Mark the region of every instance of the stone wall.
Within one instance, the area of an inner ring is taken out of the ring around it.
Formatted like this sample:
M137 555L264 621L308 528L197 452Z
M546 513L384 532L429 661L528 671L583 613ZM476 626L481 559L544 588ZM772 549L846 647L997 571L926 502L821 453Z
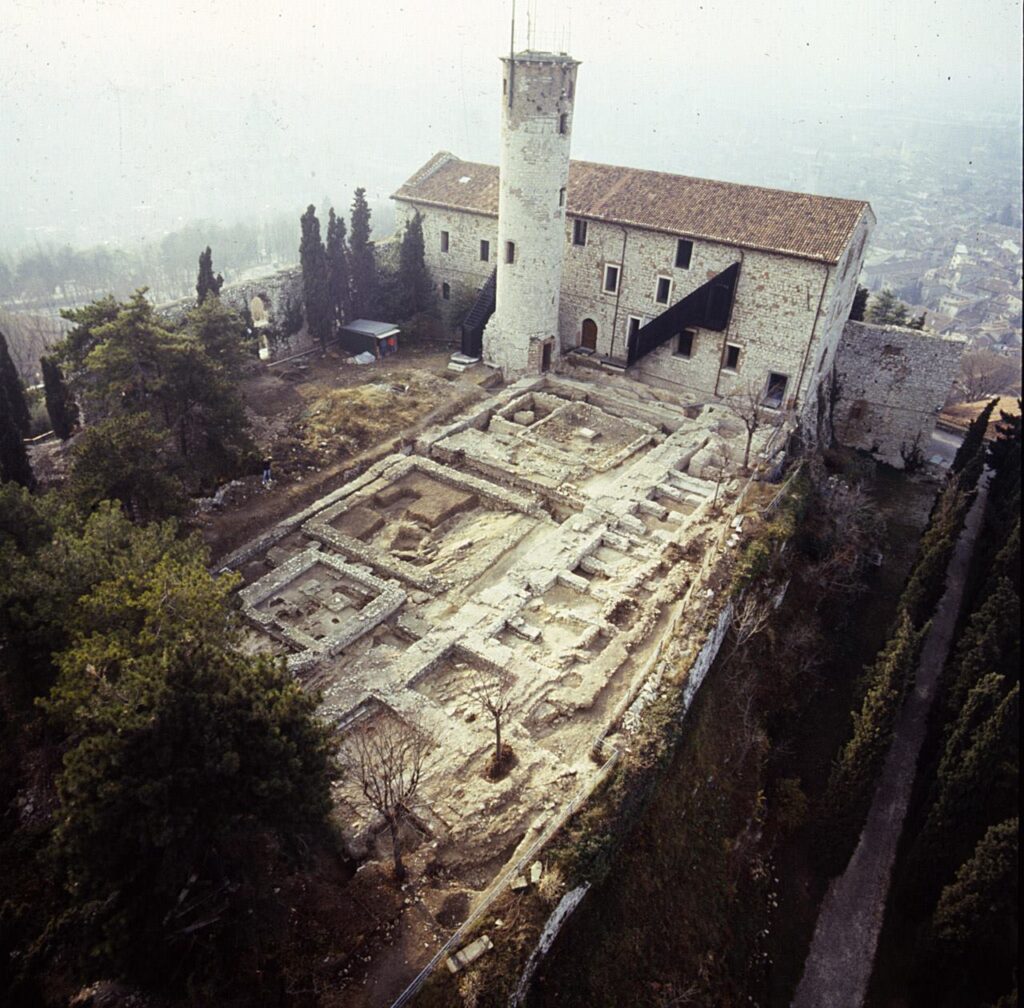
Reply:
M257 277L225 285L220 293L222 301L236 311L241 312L243 305L249 306L255 297L259 297L263 302L269 328L279 331L284 319L286 302L289 298L301 308L303 302L301 269L297 266L282 269ZM311 348L314 344L303 327L299 332L271 346L271 358L285 356ZM195 298L184 298L157 306L158 312L176 323L181 321L187 312L195 307Z
M833 416L836 436L842 444L869 451L883 461L898 467L905 465L903 456L916 442L927 455L927 442L935 426L935 421L958 369L965 342L961 336L941 336L925 331L847 321L836 364L839 393Z

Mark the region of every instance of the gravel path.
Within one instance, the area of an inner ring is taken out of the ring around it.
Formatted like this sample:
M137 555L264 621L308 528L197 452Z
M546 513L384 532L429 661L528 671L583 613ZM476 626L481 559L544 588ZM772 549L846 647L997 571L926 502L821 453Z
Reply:
M987 487L987 476L982 479L977 498L968 515L947 571L947 588L940 601L922 650L915 686L897 720L894 736L862 835L845 872L833 881L823 901L802 977L791 1008L860 1008L864 1002L883 918L896 849L906 812L938 676L948 654L961 602L969 559L980 527Z

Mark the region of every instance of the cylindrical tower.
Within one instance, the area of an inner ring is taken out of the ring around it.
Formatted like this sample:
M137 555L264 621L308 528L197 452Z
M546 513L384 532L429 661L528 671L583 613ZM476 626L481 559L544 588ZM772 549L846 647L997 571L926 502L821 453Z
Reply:
M484 362L500 368L506 376L536 373L550 366L559 351L558 329L559 297L565 240L565 219L572 118L578 62L566 54L525 51L503 59L503 99L500 174L496 308L483 336Z

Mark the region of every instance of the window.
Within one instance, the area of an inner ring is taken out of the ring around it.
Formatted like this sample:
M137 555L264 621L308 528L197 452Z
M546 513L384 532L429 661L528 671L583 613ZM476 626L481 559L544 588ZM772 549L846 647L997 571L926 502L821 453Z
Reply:
M559 133L563 135L567 133L567 114L563 113L559 117Z
M443 300L450 300L450 286L448 282L443 282L441 288L441 296Z
M443 229L440 233L440 244L442 253L447 253L449 250L449 232Z
M685 239L678 239L677 244L675 263L676 268L685 269L689 269L691 260L693 245L692 241Z
M686 358L692 357L695 334L693 330L685 329L679 333L677 338L676 355Z
M565 205L565 197L566 191L564 187L559 190L559 206L561 207Z
M724 361L723 366L724 370L734 371L738 370L741 347L733 344L726 344Z
M656 301L660 304L669 304L672 283L670 278L661 276L657 278L656 295Z
M767 382L765 395L763 401L764 406L774 409L780 409L784 401L786 389L788 382L788 376L770 371Z
M513 264L515 260L515 243L507 240L505 250L505 264Z
M620 275L620 268L618 265L606 264L604 270L603 285L602 292L614 294L618 291Z
M573 245L580 246L585 246L587 242L587 220L578 218L573 220Z
M480 240L480 261L488 262L490 258L490 244L488 240Z

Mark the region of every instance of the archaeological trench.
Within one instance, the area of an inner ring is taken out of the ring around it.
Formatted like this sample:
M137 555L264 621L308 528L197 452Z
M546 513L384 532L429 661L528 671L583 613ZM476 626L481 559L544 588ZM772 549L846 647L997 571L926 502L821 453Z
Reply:
M435 883L423 900L434 914L453 893L474 900L595 777L604 758L633 726L658 670L659 649L669 635L685 642L689 625L707 614L709 557L738 543L734 515L745 431L725 406L682 406L658 390L616 378L580 381L548 375L520 380L449 423L423 433L409 453L388 456L340 488L236 552L223 565L241 573L247 649L285 656L294 675L323 694L322 712L342 743L351 730L396 718L415 728L431 745L405 858L415 876L431 861ZM504 669L514 678L513 703L503 731L519 762L503 780L491 782L484 772L495 745L492 722L466 693L473 671ZM389 859L387 832L361 799L355 781L341 779L334 795L346 842L355 858ZM770 431L759 431L752 456L764 458Z

